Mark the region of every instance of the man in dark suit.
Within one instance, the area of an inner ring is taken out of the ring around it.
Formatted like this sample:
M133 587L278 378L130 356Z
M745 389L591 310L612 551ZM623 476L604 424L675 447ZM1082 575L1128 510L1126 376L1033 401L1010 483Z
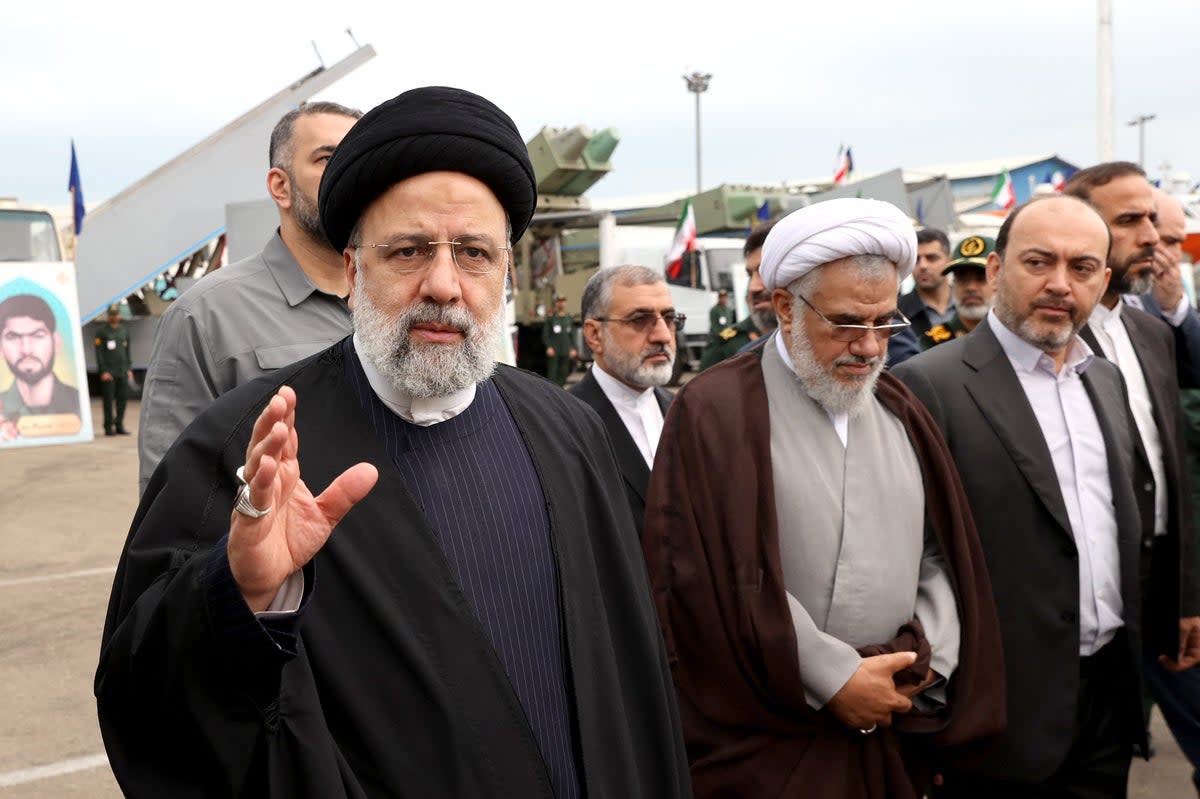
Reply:
M568 391L595 409L605 424L624 480L627 497L640 535L645 512L645 494L664 417L672 396L663 386L670 381L676 350L676 332L681 329L686 317L675 312L667 283L660 272L641 266L619 266L600 270L589 280L583 292L581 314L584 324L583 335L594 356L594 365L584 378Z
M1140 167L1129 162L1111 162L1085 169L1073 176L1065 191L1090 203L1108 224L1113 241L1108 261L1114 277L1082 333L1094 351L1118 365L1128 388L1131 413L1137 427L1135 479L1143 525L1142 562L1144 670L1149 688L1181 740L1195 740L1200 732L1196 720L1200 704L1200 684L1193 675L1180 674L1200 661L1200 590L1196 584L1195 542L1181 408L1174 335L1168 322L1121 300L1124 294L1139 300L1155 297L1156 251L1161 239L1156 226L1158 209L1154 192Z
M945 774L945 797L1125 797L1132 744L1144 742L1145 727L1140 702L1139 512L1132 481L1135 429L1127 411L1123 382L1115 365L1097 358L1077 335L1107 287L1109 236L1102 219L1086 204L1071 197L1045 197L1019 207L1005 220L988 261L988 275L995 285L995 308L971 334L923 353L893 370L925 403L944 434L957 463L984 548L1000 618L1006 674L1008 731L975 770Z

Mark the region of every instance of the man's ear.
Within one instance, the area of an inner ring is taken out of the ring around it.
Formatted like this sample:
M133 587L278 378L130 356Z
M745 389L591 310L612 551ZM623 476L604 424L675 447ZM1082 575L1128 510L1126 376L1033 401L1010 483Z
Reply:
M595 354L603 354L603 348L602 339L600 333L600 327L601 323L594 319L585 319L583 326L583 332L584 338L590 350Z
M786 332L790 331L790 327L793 322L792 314L793 316L794 299L792 293L785 288L777 288L772 292L771 299L779 324L779 328Z
M291 195L292 191L291 181L284 169L277 167L272 167L267 174L267 190L278 207L287 209L291 207L292 203Z

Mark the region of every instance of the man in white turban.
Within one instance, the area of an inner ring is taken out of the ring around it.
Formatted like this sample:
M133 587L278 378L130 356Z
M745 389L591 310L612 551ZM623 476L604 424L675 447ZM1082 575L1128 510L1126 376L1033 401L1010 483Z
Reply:
M1004 710L997 621L979 542L947 444L920 403L882 368L889 336L908 324L896 310L898 283L914 266L916 242L912 222L892 205L871 200L839 199L801 209L777 222L764 244L761 271L781 327L765 344L703 372L678 393L666 418L648 491L644 547L677 690L696 796L920 797L933 770L1003 727ZM708 454L718 450L731 458L718 476L706 469Z

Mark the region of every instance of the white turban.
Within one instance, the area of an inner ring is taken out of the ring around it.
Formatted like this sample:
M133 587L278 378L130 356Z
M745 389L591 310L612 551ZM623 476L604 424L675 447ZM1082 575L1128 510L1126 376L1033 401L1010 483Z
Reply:
M896 264L898 281L902 281L912 272L916 262L917 240L912 221L895 206L887 202L867 199L843 198L818 202L793 212L779 220L770 231L763 246L760 274L768 290L787 286L813 269L836 260L857 255L880 255Z

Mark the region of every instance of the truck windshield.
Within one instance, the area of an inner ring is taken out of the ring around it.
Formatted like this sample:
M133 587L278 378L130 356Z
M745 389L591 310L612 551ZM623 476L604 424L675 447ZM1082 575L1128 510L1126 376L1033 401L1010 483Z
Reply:
M733 293L735 289L734 270L743 268L744 258L740 247L734 248L710 248L706 251L712 282L712 288L716 290L724 289Z
M41 211L6 209L0 208L0 262L57 262L63 260L53 217L49 213Z

